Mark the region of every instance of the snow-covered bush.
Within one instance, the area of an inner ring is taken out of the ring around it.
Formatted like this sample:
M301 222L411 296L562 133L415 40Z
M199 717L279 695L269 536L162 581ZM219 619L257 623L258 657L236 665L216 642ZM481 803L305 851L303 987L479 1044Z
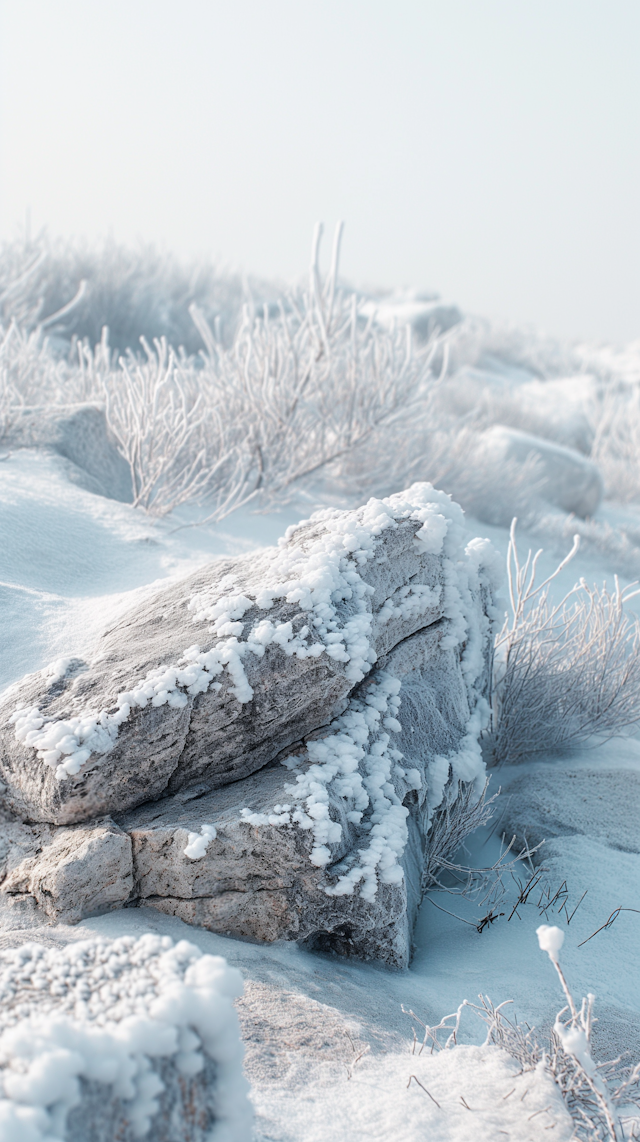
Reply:
M279 292L275 286L254 280L243 282L241 276L203 263L184 264L150 246L130 250L110 240L94 249L71 241L53 241L44 233L34 239L5 242L0 247L0 322L7 325L12 319L29 331L41 325L62 341L87 340L93 347L100 339L103 326L109 326L111 344L119 353L138 348L140 335L150 342L163 336L174 346L184 346L187 353L198 353L201 341L188 313L190 304L196 303L227 344L231 342L248 288L260 300L275 300Z
M219 357L218 367L230 390L243 389L249 399L253 448L258 468L257 487L267 497L284 494L293 485L330 469L341 482L340 460L352 457L370 488L376 479L368 469L364 445L370 443L377 452L377 464L394 458L386 429L416 418L423 424L434 379L430 369L434 343L415 349L408 329L385 329L363 317L357 296L337 289L340 227L336 233L331 270L323 285L317 268L321 229L315 232L309 288L286 296L277 317L246 315L231 353Z
M577 746L595 735L600 738L611 737L640 722L640 620L624 611L625 604L637 593L633 588L622 590L616 576L614 589L590 587L583 578L556 604L550 597L550 585L575 554L580 541L576 535L572 549L552 575L537 585L536 574L541 550L521 564L516 544L514 519L511 529L507 566L511 612L496 640L493 701L493 749L496 762L516 762L531 754L553 752Z
M209 500L208 518L219 519L241 504L253 500L264 505L287 497L295 486L329 472L342 487L346 480L339 463L346 457L354 458L362 481L370 488L375 478L367 466L363 445L371 445L377 466L393 467L394 458L403 453L389 427L423 424L428 413L433 345L414 350L407 330L385 330L362 317L357 296L337 290L339 236L337 232L331 273L322 285L318 268L319 228L316 233L309 289L287 294L275 315L246 306L237 335L229 350L219 343L198 307L192 307L192 316L207 346L199 361L176 354L161 340L153 352L143 340L147 360L143 362L129 354L107 378L107 422L132 471L136 505L162 515L188 498ZM397 476L404 483L407 462ZM347 476L350 493L356 490Z
M29 333L12 321L7 328L0 327L0 439L6 437L12 425L23 409L30 409L73 401L77 393L70 370L64 361L56 360L40 330L35 330Z
M133 493L133 505L158 515L166 514L182 503L217 493L222 501L218 505L220 515L236 507L246 488L246 476L250 473L251 463L245 444L242 400L216 401L216 378L197 370L192 360L177 356L164 339L156 341L153 350L143 338L146 360L142 361L130 353L120 360L120 369L107 373L104 383L108 427L130 469Z
M587 452L602 472L609 496L634 500L640 493L640 468L638 464L640 349L566 344L530 331L469 317L440 332L430 321L412 346L410 318L417 306L394 306L338 284L339 229L331 269L323 284L318 267L319 228L315 234L309 287L284 291L265 282L242 283L239 277L203 265L186 266L149 248L131 252L110 242L95 250L42 237L0 246L0 428L7 443L20 409L90 401L108 405L111 431L134 474L136 505L161 515L188 499L203 499L205 518L218 519L246 501L265 508L307 483L315 495L336 494L351 504L372 494L384 496L416 480L427 480L449 493L477 518L503 525L515 514L533 524L544 519L553 482L533 455L499 456L489 447L491 426L502 424Z

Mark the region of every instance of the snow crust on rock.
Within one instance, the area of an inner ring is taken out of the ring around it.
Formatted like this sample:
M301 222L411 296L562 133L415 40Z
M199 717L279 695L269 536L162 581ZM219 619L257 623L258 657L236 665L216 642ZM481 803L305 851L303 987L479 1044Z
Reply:
M171 1059L179 1075L189 1078L203 1070L205 1053L216 1065L215 1113L217 1122L210 1142L248 1142L251 1135L251 1114L242 1067L243 1052L233 1000L243 992L242 976L220 956L203 955L197 947L183 940L174 945L171 938L148 934L140 938L96 939L69 944L62 949L29 944L0 953L0 1133L3 1142L59 1142L64 1139L67 1114L82 1101L80 1079L94 1080L111 1088L113 1096L127 1103L127 1116L137 1137L148 1137L164 1083L151 1063L154 1058Z
M402 766L403 754L393 746L391 734L400 732L401 681L382 670L371 683L350 700L346 711L332 722L328 736L307 742L304 759L292 755L282 763L293 770L308 762L291 785L284 786L293 803L275 805L272 813L256 813L244 808L241 817L249 826L294 826L314 832L310 863L324 868L333 860L330 845L341 842L344 826L330 815L331 800L344 802L344 818L366 834L366 843L357 851L355 864L339 867L336 883L325 888L328 895L351 895L359 885L361 897L372 903L380 884L399 884L403 879L402 857L408 840L407 809L401 801L408 790L423 787L420 771ZM485 614L477 599L483 586L494 592L502 583L502 564L488 540L474 539L462 549L462 512L449 498L429 490L446 501L447 512L436 512L441 500L425 505L416 542L431 553L442 555L444 578L444 614L449 626L439 643L442 649L461 648L461 667L472 710L460 748L450 756L436 756L427 767L428 803L430 816L441 803L450 780L475 782L479 794L484 784L486 769L478 739L489 720L489 707L479 688L485 668L485 649L493 616ZM418 586L402 598L401 606L413 606L415 599L434 601L432 591ZM387 600L378 616L391 617L393 605Z
M186 856L193 860L202 859L205 855L209 844L212 840L216 839L217 831L214 825L208 824L203 824L199 833L189 832L187 845L183 851Z
M477 676L483 647L467 621L465 603L470 588L460 567L464 531L463 510L446 495L426 483L417 483L407 490L382 500L371 498L363 508L348 512L330 508L316 513L305 523L322 527L303 548L289 542L301 524L288 529L272 559L269 578L253 600L244 595L213 596L201 591L187 602L195 620L211 620L211 633L220 641L204 652L198 644L188 647L179 663L159 666L117 696L115 711L86 712L63 720L47 719L37 706L17 709L11 717L17 739L36 750L40 761L54 769L59 781L79 773L92 754L104 755L114 748L119 729L135 708L166 705L179 709L199 693L220 688L219 676L226 670L232 681L231 691L241 704L250 701L253 695L242 661L249 654L262 658L268 645L276 644L287 654L304 658L325 655L345 665L345 675L355 684L363 679L377 660L371 637L373 616L368 601L375 590L361 577L360 570L374 555L378 536L405 518L421 523L414 541L420 551L445 557L445 615L452 620L451 646L469 637L473 646L465 651L465 670L469 678ZM244 638L243 616L251 606L268 611L277 598L299 605L309 621L295 633L291 622L275 624L266 618L255 622ZM414 616L432 607L438 590L422 586L403 590L394 602L382 604L381 620L385 622L398 613ZM487 541L474 541L468 550L465 565L470 570L486 552Z
M393 775L407 779L409 787L420 787L421 777L414 769L409 776L401 766L402 753L391 746L390 734L401 729L395 717L399 709L400 682L382 672L361 699L352 699L346 712L332 723L333 734L307 744L307 755L312 764L295 778L297 783L284 786L294 804L276 805L272 814L258 814L246 809L241 811L242 819L251 825L293 825L313 831L314 844L310 856L311 863L322 868L331 861L330 843L338 843L342 836L342 824L329 816L330 792L344 800L346 819L368 833L367 845L359 851L359 862L326 891L333 896L351 894L362 881L361 896L373 902L379 883L399 883L404 875L399 864L408 836L406 821L408 810L402 804L392 780ZM299 763L299 758L284 759L289 768ZM366 822L362 823L363 812L370 806L372 811Z

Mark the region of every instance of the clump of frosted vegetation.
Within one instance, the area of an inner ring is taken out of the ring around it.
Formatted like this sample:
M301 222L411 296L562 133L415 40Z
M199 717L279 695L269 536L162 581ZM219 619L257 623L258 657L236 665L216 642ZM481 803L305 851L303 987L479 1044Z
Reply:
M496 640L493 697L494 725L493 750L497 762L517 762L534 753L554 753L583 744L594 736L602 741L640 723L640 620L623 609L638 592L635 585L622 590L616 576L614 589L590 587L583 578L556 603L550 595L553 582L577 552L580 538L576 536L570 552L551 575L541 582L536 581L540 551L520 562L513 520L507 559L510 612Z
M119 354L139 345L140 335L151 341L161 337L195 355L202 343L189 315L189 305L197 304L221 339L230 344L248 291L261 301L276 301L279 291L275 285L253 279L243 281L241 275L204 263L181 264L176 258L147 245L134 250L123 247L111 240L93 249L75 242L53 241L45 233L32 240L5 242L0 247L0 323L6 326L13 320L29 333L38 327L53 337L59 348L74 340L85 341L92 346L100 342L103 326L108 326L111 345Z
M176 354L161 340L152 349L144 342L146 360L142 362L130 355L105 379L108 423L131 469L135 503L160 515L188 499L203 498L211 504L210 517L218 519L247 502L268 503L286 498L294 487L335 467L348 454L357 454L366 442L379 441L390 423L425 414L433 384L431 346L413 349L406 330L385 330L362 318L358 299L337 289L339 233L336 238L331 272L323 286L318 270L318 229L309 288L287 295L273 319L265 305L259 313L246 306L233 345L227 350L216 339L197 306L191 312L207 346L197 361Z
M264 510L307 488L318 498L336 494L350 504L426 480L451 494L468 512L490 523L507 524L514 515L559 537L569 510L554 499L553 455L542 461L532 442L517 456L502 456L488 430L499 424L571 450L574 478L588 459L599 468L609 497L636 502L640 497L640 352L637 344L623 349L565 344L532 332L468 317L439 332L435 316L412 318L406 306L359 293L339 282L339 228L330 271L323 281L319 271L319 229L315 234L309 285L287 290L201 265L185 266L148 248L133 252L110 243L97 250L45 239L5 244L0 250L0 439L8 445L22 413L89 402L105 407L110 433L130 466L134 505L150 514L165 515L186 502L202 502L201 518L218 520L245 503ZM612 546L627 563L637 559L638 535L604 535L603 523L578 522L586 541Z
M591 993L577 1006L559 961L559 954L564 941L564 932L557 927L544 924L536 929L540 949L547 953L556 971L567 1005L557 1014L547 1046L541 1044L534 1028L526 1028L507 1017L504 1009L513 1001L507 1000L496 1007L487 996L480 995L480 1005L464 1001L454 1013L445 1017L436 1025L427 1025L411 1011L406 1012L422 1027L422 1044L414 1033L413 1054L454 1049L458 1044L462 1016L466 1008L476 1013L487 1026L485 1046L499 1047L513 1058L524 1073L542 1071L550 1075L558 1088L574 1125L572 1137L583 1142L620 1142L637 1137L637 1112L640 1105L640 1063L630 1065L621 1059L599 1063L594 1059L591 1039L594 1020L594 997ZM547 1123L543 1129L553 1129L553 1124Z

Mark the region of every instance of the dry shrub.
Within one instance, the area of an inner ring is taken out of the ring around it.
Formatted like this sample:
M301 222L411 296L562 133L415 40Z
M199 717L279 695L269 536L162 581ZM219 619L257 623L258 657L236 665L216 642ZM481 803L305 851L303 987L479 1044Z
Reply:
M614 590L589 586L583 578L556 604L550 597L551 583L576 554L580 538L576 536L572 550L551 575L537 586L536 575L541 550L521 564L516 546L514 519L511 530L507 561L511 613L496 640L493 700L493 751L496 762L517 762L535 753L556 753L583 744L594 736L599 740L614 736L640 722L640 621L625 611L625 604L638 593L633 585L623 591L616 576Z

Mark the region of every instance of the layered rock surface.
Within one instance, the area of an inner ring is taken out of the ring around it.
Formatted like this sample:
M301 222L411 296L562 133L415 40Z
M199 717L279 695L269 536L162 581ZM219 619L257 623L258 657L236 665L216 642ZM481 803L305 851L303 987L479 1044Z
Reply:
M216 563L156 593L104 634L89 661L69 660L53 672L31 675L4 697L0 719L5 812L11 817L3 892L6 898L30 900L50 918L74 920L102 909L143 902L214 930L256 940L292 939L406 965L432 811L445 796L455 796L459 781L482 781L483 767L477 740L485 714L492 639L493 552L485 541L466 542L461 510L427 484L352 512L322 512L289 532L278 548Z

